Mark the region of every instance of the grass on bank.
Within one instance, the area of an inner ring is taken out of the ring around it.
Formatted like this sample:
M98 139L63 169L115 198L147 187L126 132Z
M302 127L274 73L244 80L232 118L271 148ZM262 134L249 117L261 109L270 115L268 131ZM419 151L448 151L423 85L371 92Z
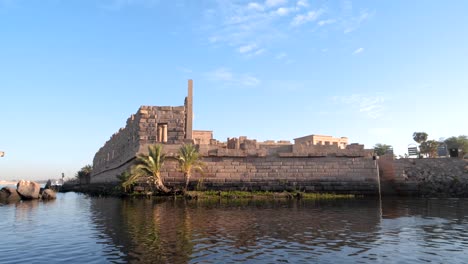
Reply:
M280 192L258 191L189 191L185 193L185 197L193 199L211 199L215 198L228 199L347 199L356 198L356 196L352 194L345 194L323 193L317 193L293 192Z

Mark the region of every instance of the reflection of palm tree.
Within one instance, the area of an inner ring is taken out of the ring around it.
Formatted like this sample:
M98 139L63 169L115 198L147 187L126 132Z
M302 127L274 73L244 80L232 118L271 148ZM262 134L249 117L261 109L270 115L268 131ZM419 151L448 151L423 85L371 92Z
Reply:
M180 170L184 173L185 183L184 191L187 191L188 186L190 179L192 171L193 170L200 172L204 171L202 168L203 164L201 161L201 156L196 147L192 144L184 144L179 150L179 158L178 156L179 166Z
M148 145L149 155L142 154L138 154L136 160L136 164L132 167L131 171L131 175L128 181L130 182L134 182L141 177L147 177L151 179L153 183L156 187L158 191L161 191L166 193L170 191L164 184L161 175L161 169L164 163L165 156L162 152L162 145Z
M177 263L188 263L193 252L194 245L192 241L192 220L190 212L186 201L184 201L183 209L178 208L183 215L179 218L183 220L178 223L176 228L178 232L177 231L176 246L176 253L177 251L176 258L173 260ZM175 205L179 208L180 206Z

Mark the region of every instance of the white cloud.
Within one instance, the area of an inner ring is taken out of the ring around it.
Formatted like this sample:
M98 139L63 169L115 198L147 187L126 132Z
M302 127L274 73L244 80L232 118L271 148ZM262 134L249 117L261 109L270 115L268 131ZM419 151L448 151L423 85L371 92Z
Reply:
M318 10L312 11L307 12L306 14L302 14L296 15L291 23L292 26L299 26L308 22L316 20L323 12L322 8Z
M258 47L254 44L250 44L246 45L239 47L238 52L244 54L242 53L247 53L252 51L253 50L257 48Z
M363 49L362 47L357 49L352 53L355 55L356 55L363 52L364 51L364 47Z
M259 48L256 44L247 44L249 45L244 45L239 47L238 50L238 52L244 55L249 56L254 56L259 55L265 52L267 50L263 48Z
M275 58L279 60L283 59L287 57L287 54L283 52L283 53L278 54Z
M328 7L324 5L320 8L314 8L310 6L307 0L293 0L289 1L281 0L261 0L237 1L215 0L215 6L211 7L205 11L204 22L201 29L209 34L206 37L208 44L214 47L221 47L231 49L240 55L249 57L265 53L266 50L275 50L274 45L280 40L286 40L292 38L302 38L301 26L308 24L311 26L320 27L334 23L338 24L333 27L326 27L321 30L335 30L349 32L357 28L359 24L368 19L370 13L366 11L353 15L352 4L345 5L346 12L337 12L333 10L328 11ZM326 17L326 13L337 13L334 18ZM290 30L294 26L297 30Z
M255 51L252 55L258 55L262 54L267 50L265 49L259 49Z
M160 0L108 0L110 1L105 1L102 7L106 9L113 10L119 10L129 6L137 6L150 7L154 7L158 4L159 4Z
M260 11L264 11L264 6L258 3L254 2L250 2L249 4L248 2L247 9L252 10Z
M308 7L309 5L307 1L305 0L299 0L296 5L299 7Z
M211 81L216 81L231 82L233 79L233 74L229 69L223 68L218 68L206 74L207 79Z
M257 78L250 75L242 75L240 79L240 83L245 86L258 86L256 85L260 84L260 80Z
M354 31L360 27L362 23L369 19L369 18L373 16L374 13L366 10L361 10L359 15L351 18L344 21L344 25L345 29L344 28L344 33L349 33Z
M337 21L333 19L328 19L326 20L320 20L317 24L320 26L322 26L335 23Z
M265 2L265 6L270 7L275 7L281 5L283 5L287 3L287 0L266 0Z
M259 85L262 82L258 78L246 73L240 74L235 73L228 69L223 67L221 67L205 74L206 79L210 81L217 82L221 82L225 85L230 86L248 86L250 87Z
M284 16L289 14L291 10L291 9L283 7L281 7L276 10L276 14L281 15L279 16Z
M383 114L385 99L383 96L366 96L358 94L354 94L350 96L337 96L333 98L335 102L348 105L355 109L360 113L364 114L372 119L376 119L382 116Z

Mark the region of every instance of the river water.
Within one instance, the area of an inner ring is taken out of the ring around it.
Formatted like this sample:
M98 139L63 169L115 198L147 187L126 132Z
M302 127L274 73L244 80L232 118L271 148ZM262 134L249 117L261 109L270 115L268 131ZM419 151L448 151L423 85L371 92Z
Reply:
M300 201L217 200L193 201L177 200L94 198L72 192L58 195L57 200L48 202L32 201L0 205L0 263L232 263L438 263L468 263L468 199L390 199L380 202L376 199L361 199Z

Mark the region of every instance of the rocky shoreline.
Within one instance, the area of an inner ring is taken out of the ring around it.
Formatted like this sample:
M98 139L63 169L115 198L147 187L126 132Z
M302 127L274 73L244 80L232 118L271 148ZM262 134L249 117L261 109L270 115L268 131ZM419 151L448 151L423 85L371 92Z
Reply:
M22 180L17 183L16 188L9 187L5 187L0 190L0 203L6 203L17 202L21 200L35 200L33 199L49 200L56 199L56 192L50 189L50 185L46 185L45 188L41 188L39 184L32 181L28 181Z

